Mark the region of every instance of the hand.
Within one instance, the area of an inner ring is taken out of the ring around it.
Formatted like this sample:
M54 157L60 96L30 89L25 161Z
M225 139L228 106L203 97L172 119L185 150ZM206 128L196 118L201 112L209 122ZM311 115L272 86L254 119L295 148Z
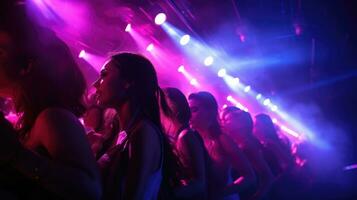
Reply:
M0 162L8 162L12 160L16 155L17 151L21 148L21 144L17 138L16 135L16 131L13 127L11 123L6 119L5 118L2 112L0 112Z

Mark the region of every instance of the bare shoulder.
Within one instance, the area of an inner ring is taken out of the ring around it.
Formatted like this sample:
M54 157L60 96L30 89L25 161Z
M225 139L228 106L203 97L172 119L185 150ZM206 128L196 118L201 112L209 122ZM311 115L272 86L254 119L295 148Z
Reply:
M39 115L36 120L36 123L51 122L55 123L56 122L61 122L61 120L69 121L73 121L74 122L78 121L75 115L71 112L65 109L61 108L54 107L52 108L48 108L42 111Z
M159 127L158 127L153 123L147 120L142 120L133 131L132 143L133 142L138 142L142 144L150 144L155 143L155 141L159 142L161 132L160 131Z
M32 134L33 134L40 138L42 144L46 146L51 145L51 147L55 143L61 143L59 142L68 143L77 143L77 141L85 138L85 133L83 127L75 115L69 111L65 109L59 108L47 108L40 113L35 122L33 129L31 130Z
M184 130L179 134L178 138L178 142L180 143L184 143L188 145L194 145L198 144L199 141L198 140L197 136L193 135L196 133L192 130L190 129L186 129Z

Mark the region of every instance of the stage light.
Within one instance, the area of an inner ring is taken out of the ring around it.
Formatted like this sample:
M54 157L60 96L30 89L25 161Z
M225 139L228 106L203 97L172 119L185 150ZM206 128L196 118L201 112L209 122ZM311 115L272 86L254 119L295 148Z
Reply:
M86 53L85 50L81 50L78 56L78 58L85 58L86 57Z
M258 100L262 98L262 95L261 94L257 94L256 97L257 101Z
M249 86L247 86L244 88L244 92L246 92L246 93L250 91L251 87L252 86L247 85Z
M273 118L272 121L273 123L277 123L277 119L275 118Z
M226 69L222 68L218 71L218 74L217 72L218 77L224 77L226 74Z
M190 36L186 34L187 35L183 35L180 40L180 44L183 46L187 44L190 40Z
M181 73L185 71L185 69L183 65L181 65L180 67L179 65L178 72L180 72Z
M209 56L204 59L204 64L205 66L209 66L213 64L214 60L212 56Z
M159 25L163 24L166 20L166 15L164 13L160 13L156 15L155 20L155 24Z
M269 100L268 98L264 100L263 103L265 106L269 105L271 103L270 98Z
M239 84L240 80L237 76L235 79L234 77L234 82L235 84Z
M197 86L198 85L198 81L194 78L193 77L190 81L190 84L194 86Z
M150 52L153 51L154 47L155 46L151 43L147 46L146 50Z
M272 111L274 112L278 110L278 107L275 105L274 104L271 108Z
M131 30L131 24L130 23L128 24L127 25L125 29L125 32L130 32Z

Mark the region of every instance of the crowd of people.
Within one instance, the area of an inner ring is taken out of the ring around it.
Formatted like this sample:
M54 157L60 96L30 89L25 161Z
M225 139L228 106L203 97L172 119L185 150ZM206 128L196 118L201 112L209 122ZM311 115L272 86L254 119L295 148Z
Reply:
M211 93L204 91L190 94L188 98L177 88L161 88L153 64L146 58L136 53L118 53L111 56L103 67L97 80L93 85L96 92L84 101L86 87L85 80L65 43L49 30L36 24L28 18L23 5L14 5L9 3L2 5L0 15L0 95L4 98L11 98L16 112L19 118L15 124L10 123L1 111L0 120L0 199L7 199L204 199L278 199L278 186L282 186L285 179L296 167L294 158L291 153L290 145L281 139L270 117L265 114L258 114L253 121L251 114L231 105L220 111L216 99ZM79 123L82 116L84 124Z

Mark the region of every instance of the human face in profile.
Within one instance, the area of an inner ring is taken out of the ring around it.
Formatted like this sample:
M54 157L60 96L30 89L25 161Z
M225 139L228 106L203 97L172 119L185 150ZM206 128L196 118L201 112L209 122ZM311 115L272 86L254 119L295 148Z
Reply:
M193 129L200 130L205 130L210 127L210 126L212 122L212 113L208 112L210 111L204 107L201 103L201 102L194 99L190 99L189 102L189 106L191 111L191 115L190 124Z
M126 99L128 86L129 86L122 76L116 62L110 61L105 64L100 73L100 77L96 80L94 84L93 84L96 89L97 101L98 104L107 107L112 107L114 108L120 106Z

